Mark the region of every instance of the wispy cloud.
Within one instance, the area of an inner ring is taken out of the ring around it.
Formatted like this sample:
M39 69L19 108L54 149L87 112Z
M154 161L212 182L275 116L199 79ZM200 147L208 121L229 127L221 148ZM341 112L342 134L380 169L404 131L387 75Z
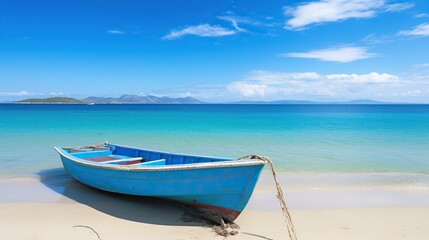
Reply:
M287 17L291 17L285 24L285 28L292 30L301 30L310 25L323 23L340 21L353 18L371 18L382 12L398 12L413 7L414 3L406 3L386 4L386 0L318 0L320 1L307 2L294 7L288 6L284 7L284 12Z
M236 17L232 16L219 16L218 19L230 22L234 28L238 31L242 32L246 32L247 30L240 27L238 25L239 22L243 24L243 19L241 18ZM248 22L246 21L244 21L244 22Z
M0 96L26 96L33 95L31 94L26 91L22 91L18 92L0 92Z
M108 35L109 34L116 35L120 35L125 34L125 32L120 30L114 29L109 29L111 30L107 30Z
M274 18L270 17L265 17L263 21L253 19L253 18L238 16L232 14L234 13L232 13L229 15L218 16L218 19L230 22L237 30L241 29L237 25L240 24L258 27L272 27L276 25L272 23L268 23Z
M344 63L350 62L363 59L371 58L377 55L369 52L366 48L362 47L333 47L335 48L330 48L317 50L313 50L308 52L304 52L288 53L280 54L280 56L284 57L307 58L317 59L323 61L330 61Z
M399 32L398 35L413 36L429 36L429 23L422 23L411 30L403 31Z
M373 45L380 44L384 44L389 43L393 41L391 37L386 35L383 35L379 36L373 33L371 33L364 37L361 41L367 44L371 44Z
M419 63L421 64L417 64L413 65L413 67L418 68L429 68L429 63Z
M30 92L23 90L25 91L13 92L0 92L0 97L15 97L32 96L61 96L66 95L62 92L51 92L47 93L35 92Z
M237 34L237 31L225 28L221 26L216 25L204 24L200 24L202 25L191 26L185 27L181 29L176 30L172 30L169 34L163 37L163 39L171 40L175 39L180 38L186 35L193 35L203 37L219 37L232 35Z
M177 88L157 90L157 91L151 93L151 95L161 96L178 97L193 97L199 99L203 101L218 101L223 98L224 100L228 98L227 94L229 94L229 92L225 90L226 86L225 84L199 84L193 87ZM147 93L139 93L142 95L147 95Z
M381 10L385 12L397 12L401 11L414 7L415 4L410 2L406 2L404 3L386 4L384 6Z
M420 14L415 14L414 17L417 18L422 18L429 17L429 14L425 13L418 13Z

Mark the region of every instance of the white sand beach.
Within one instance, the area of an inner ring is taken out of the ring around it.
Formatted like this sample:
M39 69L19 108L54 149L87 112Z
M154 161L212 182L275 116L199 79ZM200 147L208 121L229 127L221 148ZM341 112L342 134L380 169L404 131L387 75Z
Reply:
M180 221L182 212L176 209L164 206L139 209L134 207L124 210L125 205L113 206L111 211L124 211L129 217L114 216L85 205L77 203L18 203L8 204L2 203L0 207L0 217L1 221L0 230L3 239L98 239L97 234L87 227L75 227L80 225L91 227L99 234L100 238L105 240L116 239L224 239L217 235L208 227L204 227L197 223ZM401 239L426 240L429 233L429 208L384 208L378 209L361 208L355 209L291 210L299 239ZM246 209L236 221L240 227L238 235L228 237L228 239L288 239L287 232L280 212L258 211Z
M95 239L130 239L225 239L218 235L206 224L184 213L182 209L157 199L126 196L108 193L90 188L69 179L62 175L53 176L48 179L19 179L0 182L0 225L1 239ZM429 235L429 191L422 189L418 190L377 188L343 189L312 189L306 188L290 190L285 185L285 193L299 239L398 239L426 240ZM236 221L240 228L237 235L229 236L228 239L288 239L284 221L274 193L266 181L262 180L258 186L248 206ZM408 199L417 199L418 201L408 203Z

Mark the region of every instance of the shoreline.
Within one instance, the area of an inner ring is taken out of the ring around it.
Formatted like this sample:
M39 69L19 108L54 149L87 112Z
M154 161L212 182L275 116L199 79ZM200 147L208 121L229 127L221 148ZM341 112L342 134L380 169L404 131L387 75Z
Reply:
M376 207L429 207L429 175L421 174L397 173L365 173L361 174L333 173L297 173L293 174L279 173L278 178L284 192L288 204L291 209L320 209ZM17 202L45 202L52 203L73 200L75 196L81 194L90 196L99 194L100 191L84 185L71 178L62 168L55 168L40 172L35 176L8 178L0 179L0 203ZM274 183L270 174L263 172L246 209L273 211L278 205Z

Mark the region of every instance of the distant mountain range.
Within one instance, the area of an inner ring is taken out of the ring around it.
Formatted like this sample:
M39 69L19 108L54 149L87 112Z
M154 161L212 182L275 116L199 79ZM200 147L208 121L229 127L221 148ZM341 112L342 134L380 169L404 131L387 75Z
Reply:
M118 98L108 97L88 97L82 100L83 102L101 104L199 104L204 103L196 98L188 97L181 98L163 97L158 97L151 95L144 96L124 94Z
M199 100L195 98L191 97L176 98L170 97L158 97L151 95L144 96L124 94L118 98L112 97L88 97L83 99L79 99L64 97L42 98L33 98L12 102L13 103L33 103L38 104L42 103L51 104L211 104ZM399 103L383 102L365 99L358 100L354 100L345 102L320 102L301 100L288 100L266 101L248 101L226 102L220 104L302 104L300 105L309 104L397 104ZM213 104L217 103L210 103Z
M34 98L26 99L14 102L15 103L36 103L67 104L83 104L87 103L102 104L198 104L205 103L195 98L189 97L180 98L164 97L158 97L150 95L146 96L132 95L124 94L118 98L110 97L88 97L83 99L79 99L64 97L42 98Z

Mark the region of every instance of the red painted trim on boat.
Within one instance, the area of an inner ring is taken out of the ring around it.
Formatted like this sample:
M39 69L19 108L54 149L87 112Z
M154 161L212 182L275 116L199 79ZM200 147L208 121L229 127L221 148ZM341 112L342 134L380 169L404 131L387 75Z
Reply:
M240 214L241 212L231 209L221 207L210 205L194 202L183 202L186 204L203 211L206 212L211 213L218 214L222 215L223 218L229 222L233 222Z
M141 160L132 160L134 161L129 161L118 165L129 165L141 163L144 161Z
M104 162L113 160L117 160L121 158L112 157L108 156L99 156L99 157L83 158L83 159L94 162Z

